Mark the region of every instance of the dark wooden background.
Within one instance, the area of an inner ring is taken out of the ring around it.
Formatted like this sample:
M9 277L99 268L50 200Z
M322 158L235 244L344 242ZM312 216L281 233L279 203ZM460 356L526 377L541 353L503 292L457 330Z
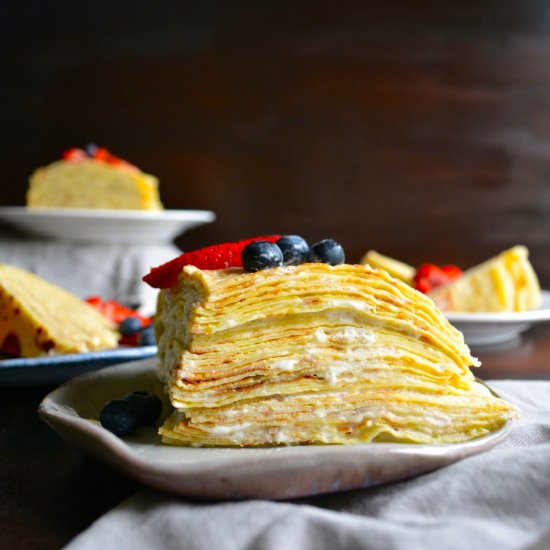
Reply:
M217 223L182 236L177 242L183 249L265 233L299 233L312 241L331 236L344 244L350 261L357 261L369 247L416 264L422 261L453 262L466 267L516 243L528 244L543 284L550 284L550 3L543 0L351 2L285 1L180 1L56 2L29 0L1 2L0 39L2 46L0 100L2 127L0 205L23 205L28 176L35 167L56 160L64 149L95 141L160 177L162 198L167 208L206 208L217 212Z
M217 222L183 235L177 242L184 249L265 233L299 233L312 241L331 236L342 242L352 262L372 247L415 264L427 260L470 266L515 243L527 244L543 285L550 285L550 4L546 0L322 2L318 1L95 1L1 0L0 5L0 206L23 205L28 178L34 168L57 159L64 149L96 141L160 178L162 198L167 208L206 208L217 212ZM4 548L59 548L107 510L140 487L64 443L36 417L36 407L48 389L3 388L0 409L0 545ZM482 377L548 377L548 329L539 329L516 350L482 354Z

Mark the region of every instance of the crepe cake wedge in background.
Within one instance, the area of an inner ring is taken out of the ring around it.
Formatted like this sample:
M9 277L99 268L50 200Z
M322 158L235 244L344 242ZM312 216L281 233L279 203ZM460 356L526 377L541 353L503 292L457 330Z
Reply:
M159 196L157 177L144 173L135 166L109 153L106 149L89 145L86 150L74 148L65 152L62 159L45 167L39 168L32 174L27 195L27 207L31 209L60 208L75 208L145 210L159 211L163 209Z
M440 309L447 312L466 312L470 313L483 312L516 312L527 311L539 308L542 300L540 285L535 271L529 259L529 252L525 246L517 245L463 272L454 265L439 266L429 263L424 263L417 269L400 261L380 254L373 250L368 251L361 260L362 264L385 270L391 275L400 279L431 297Z
M364 265L308 263L247 273L241 268L201 269L195 265L185 265L170 286L160 291L155 325L159 350L160 373L175 411L160 429L164 443L197 446L254 446L288 444L341 444L392 441L423 443L454 443L476 438L498 428L515 415L514 407L496 397L475 379L469 367L479 365L464 342L461 333L451 326L430 298L384 272ZM157 279L162 269L156 268Z
M0 263L0 351L8 354L25 357L89 352L117 347L119 335L116 325L78 297L32 273L20 268Z
M537 276L528 258L528 249L524 246L516 246L464 272L464 274L455 280L431 290L428 294L442 310L450 312L518 312L536 309L541 306L541 290Z

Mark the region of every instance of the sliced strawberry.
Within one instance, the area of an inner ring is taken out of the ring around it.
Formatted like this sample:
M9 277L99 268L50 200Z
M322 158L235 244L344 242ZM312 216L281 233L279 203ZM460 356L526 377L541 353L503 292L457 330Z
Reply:
M99 147L95 146L88 146L86 150L79 148L72 148L63 152L62 157L63 160L78 162L91 158L95 160L101 161L111 165L126 169L131 171L135 171L139 170L136 166L112 154L105 147Z
M438 266L430 263L423 263L416 271L414 279L416 289L422 292L426 293L437 287L447 283L461 276L463 270L453 265Z
M92 154L90 156L96 160L99 160L115 166L122 166L132 168L137 168L135 166L123 159L112 154L108 149L101 147L96 147Z
M235 242L223 243L184 253L176 258L158 267L152 268L150 272L142 278L144 281L154 288L168 288L175 284L179 274L185 265L191 265L206 270L223 269L231 267L242 267L241 254L244 247L248 244L255 241L263 241L276 242L280 237L280 235L270 235L251 238Z
M97 147L95 151L94 150L93 158L97 160L101 160L107 162L109 162L113 157L106 148L101 147Z
M83 149L76 148L72 148L63 152L62 157L63 160L74 161L80 161L84 160L88 157L86 153Z
M114 300L103 300L97 296L93 296L86 299L86 302L97 310L110 320L118 325L124 319L131 316L139 318L144 328L152 322L151 318L143 316L133 309L123 305Z
M97 296L93 296L86 298L86 302L90 305L91 305L97 309L101 306L102 302L102 301L101 297Z
M86 302L97 310L114 323L118 325L125 319L129 317L136 317L140 321L142 329L152 323L153 319L142 315L133 309L125 306L114 300L103 300L98 296L91 296L86 299ZM119 345L132 346L138 346L138 341L139 333L128 335L120 335L119 341Z
M463 273L462 269L454 265L448 264L450 265L445 265L441 266L441 270L451 279L454 279L460 277Z

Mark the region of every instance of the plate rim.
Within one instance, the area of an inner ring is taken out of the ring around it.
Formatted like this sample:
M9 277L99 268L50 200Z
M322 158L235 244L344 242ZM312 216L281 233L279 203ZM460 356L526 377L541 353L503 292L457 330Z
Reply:
M550 307L541 307L540 308L522 312L496 312L492 313L478 312L474 313L460 312L443 312L448 321L452 323L481 323L485 324L489 323L500 324L527 323L532 323L546 321L550 320ZM543 306L546 304L550 305L550 291L546 290L541 290Z
M120 221L150 220L157 221L201 221L210 222L215 220L216 215L213 211L205 209L180 209L146 210L100 209L72 208L67 208L29 209L24 206L5 206L0 208L0 218L65 218L98 220L109 219Z
M96 360L117 359L126 357L131 358L146 358L150 357L157 352L157 345L151 346L121 346L116 348L87 352L34 357L30 358L22 357L4 359L0 359L0 373L8 369L28 369L46 367L50 368L59 365L64 365L75 362L92 362Z
M102 245L158 245L172 243L179 235L203 225L214 222L218 216L211 210L158 210L160 211L101 209L41 209L33 210L19 206L0 207L0 222L4 225L8 225L27 235L62 242Z

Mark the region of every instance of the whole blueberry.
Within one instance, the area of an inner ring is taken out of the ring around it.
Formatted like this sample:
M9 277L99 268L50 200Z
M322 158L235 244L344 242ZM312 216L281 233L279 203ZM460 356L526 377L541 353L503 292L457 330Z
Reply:
M345 254L341 245L333 239L324 239L314 244L310 249L310 261L315 262L327 263L331 265L337 265L345 262Z
M243 250L241 256L242 264L245 271L252 272L280 266L283 264L283 254L281 250L276 244L265 241L254 241L246 246Z
M138 346L151 346L156 345L156 340L153 325L149 325L144 328L141 332L138 337Z
M98 147L97 145L93 143L88 143L85 148L86 154L90 157L94 157L97 151Z
M162 412L162 403L159 397L146 391L135 391L126 395L124 399L134 408L140 425L144 425L153 424L158 419Z
M309 256L309 247L306 241L302 237L295 235L288 235L280 238L275 244L281 249L283 256L283 266L295 265L299 265L307 261Z
M119 327L120 333L124 336L130 336L142 330L142 324L140 319L136 317L130 316L121 321Z
M110 401L103 407L100 413L100 422L103 427L118 436L130 435L138 427L138 417L134 407L128 401L119 399Z

